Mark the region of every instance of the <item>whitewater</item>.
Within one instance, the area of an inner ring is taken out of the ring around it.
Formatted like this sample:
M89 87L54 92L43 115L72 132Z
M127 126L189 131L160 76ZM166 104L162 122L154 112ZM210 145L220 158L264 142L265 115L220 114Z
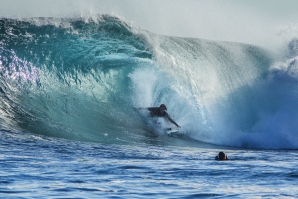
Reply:
M298 70L298 40L294 37L286 46L286 50L280 54L262 47L243 43L161 35L131 25L121 18L110 15L98 15L91 17L77 17L65 18L39 17L16 19L0 18L0 85L1 169L0 192L4 198L59 198L66 197L89 198L218 198L222 197L249 198L259 197L274 198L297 197L297 170L296 166L298 142L297 136L298 122L297 94ZM134 108L159 106L166 103L170 116L182 127L175 136L157 133L149 127L147 111L139 111ZM228 153L230 161L218 162L213 159L222 150Z

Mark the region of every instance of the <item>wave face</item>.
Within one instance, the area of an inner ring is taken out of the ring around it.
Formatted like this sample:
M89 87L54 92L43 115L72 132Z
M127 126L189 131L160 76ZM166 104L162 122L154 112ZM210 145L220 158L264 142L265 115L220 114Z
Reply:
M103 15L95 18L82 19L35 18L22 20L0 19L0 84L1 110L0 123L2 129L14 131L26 131L37 134L104 143L136 143L143 142L146 130L143 118L133 107L156 106L162 103L167 104L169 114L182 128L180 132L187 137L209 143L228 146L256 148L298 148L297 132L298 118L297 103L298 58L295 52L295 41L291 42L287 59L282 62L275 61L272 53L261 48L245 44L163 36L154 34L131 27L121 20L111 16Z

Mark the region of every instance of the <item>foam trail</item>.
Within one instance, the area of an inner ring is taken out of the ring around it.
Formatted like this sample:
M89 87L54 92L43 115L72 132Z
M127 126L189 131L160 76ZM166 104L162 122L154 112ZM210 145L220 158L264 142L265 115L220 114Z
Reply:
M297 28L298 18L296 10L297 2L292 0L281 1L275 0L265 0L261 1L255 0L247 1L242 1L228 0L224 2L216 0L205 1L201 0L190 0L186 3L182 0L166 0L162 1L153 0L149 1L127 0L118 1L116 0L66 0L62 1L54 0L49 1L27 0L25 4L9 0L1 0L0 16L10 18L52 17L59 18L71 18L76 17L91 18L100 14L107 14L116 16L126 20L135 26L159 34L183 37L204 38L206 39L246 43L266 47L271 50L275 50L282 45L284 41L289 41L293 36L297 35Z

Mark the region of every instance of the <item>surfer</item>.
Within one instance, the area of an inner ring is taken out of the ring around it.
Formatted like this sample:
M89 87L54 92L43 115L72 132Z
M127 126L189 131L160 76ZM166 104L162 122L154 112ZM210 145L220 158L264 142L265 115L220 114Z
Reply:
M174 124L179 128L181 127L171 118L167 112L166 113L167 108L165 104L162 104L158 107L154 107L140 108L136 108L139 109L146 109L150 111L150 115L153 117L166 117L170 122Z
M218 156L215 157L215 160L228 160L228 156L222 151L220 152L219 152Z

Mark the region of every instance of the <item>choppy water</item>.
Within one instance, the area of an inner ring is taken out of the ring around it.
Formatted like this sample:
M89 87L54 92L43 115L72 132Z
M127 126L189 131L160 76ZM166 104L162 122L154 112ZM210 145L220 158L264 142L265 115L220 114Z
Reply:
M152 144L135 146L108 144L87 143L27 134L19 134L8 132L1 132L0 191L2 198L296 198L298 194L298 176L297 163L298 155L297 151L269 150L251 150L224 148L217 147L200 143L192 143L193 147L164 146L162 138L147 138ZM214 158L219 150L223 150L229 155L230 161L215 161Z

